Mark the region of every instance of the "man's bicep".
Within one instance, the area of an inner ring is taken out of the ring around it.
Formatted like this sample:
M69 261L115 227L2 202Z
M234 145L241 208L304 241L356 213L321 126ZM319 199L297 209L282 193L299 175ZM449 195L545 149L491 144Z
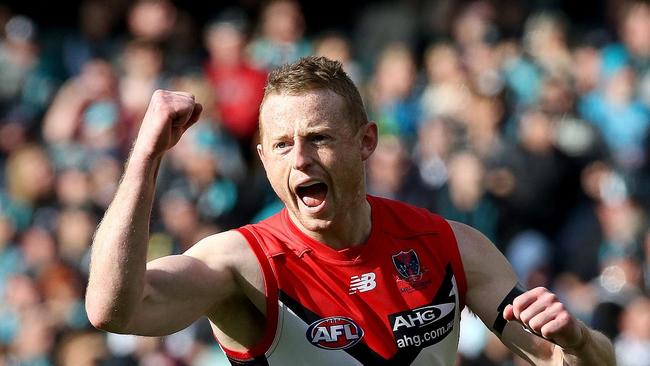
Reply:
M128 328L128 333L134 334L155 336L173 333L186 327L201 317L216 310L221 303L236 295L238 289L228 261L229 255L220 255L218 246L223 240L207 238L198 243L184 254L168 256L156 259L148 263L145 278L145 286L142 299L137 309L131 318Z
M506 322L502 315L506 305L511 304L515 297L526 290L518 284L518 280L510 264L497 248L486 237L476 230L464 224L450 222L456 236L464 267L468 286L466 297L466 302L471 311L475 313L491 331L497 335L508 348L522 357L530 361L532 355L538 355L552 349L552 345L548 342L525 331L521 325L515 322Z
M490 329L494 331L495 321L497 328L501 322L497 319L500 305L510 292L517 286L518 282L513 270L505 258L491 242L486 237L476 230L464 224L450 222L457 240L465 272L467 284L466 302L468 306Z

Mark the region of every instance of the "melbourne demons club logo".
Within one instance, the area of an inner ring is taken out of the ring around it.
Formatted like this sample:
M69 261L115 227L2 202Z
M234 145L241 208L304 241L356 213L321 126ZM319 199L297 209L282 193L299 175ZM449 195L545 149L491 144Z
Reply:
M360 341L363 336L363 329L351 319L346 317L338 316L334 316L314 321L308 328L306 332L306 337L310 343L322 349L333 350L346 349L353 346Z
M422 270L418 256L415 250L411 249L407 251L402 251L392 256L392 260L395 267L400 277L405 280L409 282L413 282L419 280L422 276Z

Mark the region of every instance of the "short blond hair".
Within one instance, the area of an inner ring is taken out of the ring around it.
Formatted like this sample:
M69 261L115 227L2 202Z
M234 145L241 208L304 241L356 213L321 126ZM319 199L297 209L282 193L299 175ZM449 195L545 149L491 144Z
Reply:
M324 57L309 56L300 59L294 63L281 66L270 73L264 92L264 98L261 104L262 107L268 95L277 94L299 95L309 91L322 90L330 90L342 97L347 114L355 131L363 125L368 122L367 114L359 91L350 78L345 72L341 63Z

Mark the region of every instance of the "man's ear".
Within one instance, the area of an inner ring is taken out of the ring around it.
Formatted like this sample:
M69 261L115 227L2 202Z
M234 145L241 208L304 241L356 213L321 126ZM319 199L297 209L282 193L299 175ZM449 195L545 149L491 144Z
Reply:
M260 143L256 145L256 149L259 157L265 169L266 169L266 164L264 152L263 148L261 143Z
M367 160L372 154L375 150L377 146L378 142L378 132L376 123L372 122L369 122L361 127L362 131L361 138L361 156L363 161Z

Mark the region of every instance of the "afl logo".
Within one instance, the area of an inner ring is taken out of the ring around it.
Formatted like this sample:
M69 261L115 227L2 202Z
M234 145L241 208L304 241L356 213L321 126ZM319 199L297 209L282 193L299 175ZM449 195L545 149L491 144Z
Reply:
M310 325L306 332L306 337L313 345L323 349L331 350L346 349L353 346L360 341L363 336L363 331L360 326L355 323L352 319L345 317L335 316L318 320Z

